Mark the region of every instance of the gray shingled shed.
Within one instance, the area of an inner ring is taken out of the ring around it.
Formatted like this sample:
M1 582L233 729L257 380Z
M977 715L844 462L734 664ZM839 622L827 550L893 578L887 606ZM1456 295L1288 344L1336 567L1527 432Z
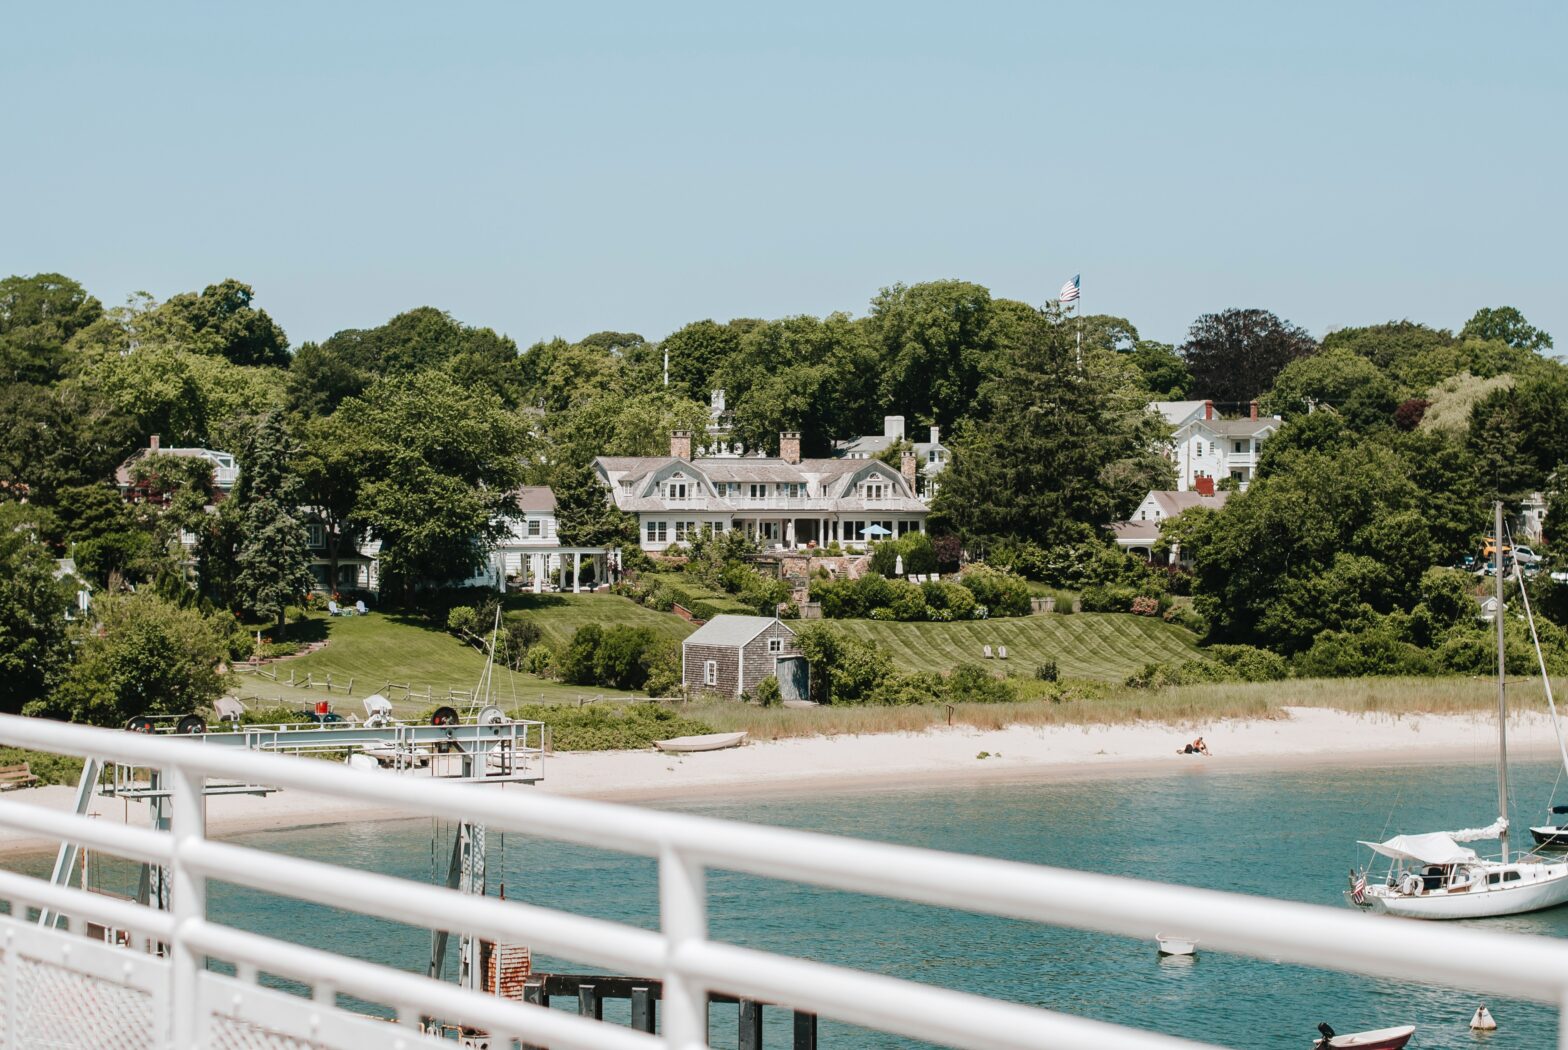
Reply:
M682 649L683 680L688 694L708 692L731 698L752 693L764 679L777 676L782 699L809 699L809 672L806 659L800 652L793 630L775 617L732 615L718 615L700 627L684 641Z

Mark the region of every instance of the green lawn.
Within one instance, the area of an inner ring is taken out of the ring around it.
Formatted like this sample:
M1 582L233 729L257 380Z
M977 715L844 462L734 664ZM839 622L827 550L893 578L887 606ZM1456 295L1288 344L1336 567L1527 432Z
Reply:
M349 694L335 689L330 696L340 712L361 714L359 699L394 682L442 696L449 689L473 690L483 669L483 655L443 630L431 629L420 618L373 613L362 617L314 617L290 628L290 638L327 638L327 647L314 653L268 665L267 670L278 674L278 681L251 674L240 675L240 695L301 704L327 695L320 687L312 690L288 686L290 671L298 682L310 674L319 682L331 673L334 685L353 683ZM691 625L673 615L654 612L619 596L605 594L531 595L508 596L508 614L520 612L539 624L550 644L568 641L576 628L586 623L647 625L677 641L691 632ZM562 684L503 669L496 671L493 696L504 707L514 703L575 703L580 697L631 695L609 689ZM425 707L424 701L396 704L401 715Z
M623 625L649 627L678 643L695 629L690 623L672 614L657 612L618 595L602 594L527 594L510 594L506 600L506 614L520 613L541 626L545 641L553 645L567 643L578 627L592 622L606 627Z
M1146 663L1178 661L1197 655L1192 633L1156 619L1129 614L1090 614L1050 615L945 623L921 622L902 623L867 620L825 620L861 639L872 640L891 651L897 670L947 671L959 663L984 663L983 646L1007 646L1009 657L1006 666L1018 674L1031 675L1038 664L1054 657L1061 675L1119 682Z

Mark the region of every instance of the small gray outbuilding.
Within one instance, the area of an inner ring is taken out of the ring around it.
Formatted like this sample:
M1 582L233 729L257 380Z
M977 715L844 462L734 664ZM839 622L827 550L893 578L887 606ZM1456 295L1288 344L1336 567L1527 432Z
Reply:
M733 615L718 615L705 623L684 641L682 649L683 681L688 694L707 692L733 699L754 691L765 678L777 677L782 700L809 700L809 671L806 659L800 652L793 630L776 617Z

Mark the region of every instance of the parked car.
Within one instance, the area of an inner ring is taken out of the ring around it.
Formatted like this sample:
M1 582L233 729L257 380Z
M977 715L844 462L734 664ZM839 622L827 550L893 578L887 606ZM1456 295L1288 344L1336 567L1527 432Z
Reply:
M1539 564L1542 559L1530 547L1516 544L1512 550L1513 557L1522 565L1534 565Z

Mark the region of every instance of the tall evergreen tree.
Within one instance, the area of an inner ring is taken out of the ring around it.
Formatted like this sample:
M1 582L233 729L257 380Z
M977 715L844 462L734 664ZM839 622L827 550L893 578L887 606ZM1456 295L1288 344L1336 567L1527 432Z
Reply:
M1038 311L1021 322L994 374L981 386L978 416L955 437L952 463L944 473L936 507L967 539L983 542L1007 538L1051 546L1083 539L1089 526L1108 524L1115 510L1113 496L1101 480L1102 468L1124 455L1127 436L1104 386L1078 366L1074 327L1053 311Z
M276 618L280 637L285 628L287 604L309 591L314 581L309 569L308 539L305 528L296 516L298 483L290 470L290 444L279 413L269 413L256 429L247 447L235 496L242 511L236 587L243 601L253 612Z

